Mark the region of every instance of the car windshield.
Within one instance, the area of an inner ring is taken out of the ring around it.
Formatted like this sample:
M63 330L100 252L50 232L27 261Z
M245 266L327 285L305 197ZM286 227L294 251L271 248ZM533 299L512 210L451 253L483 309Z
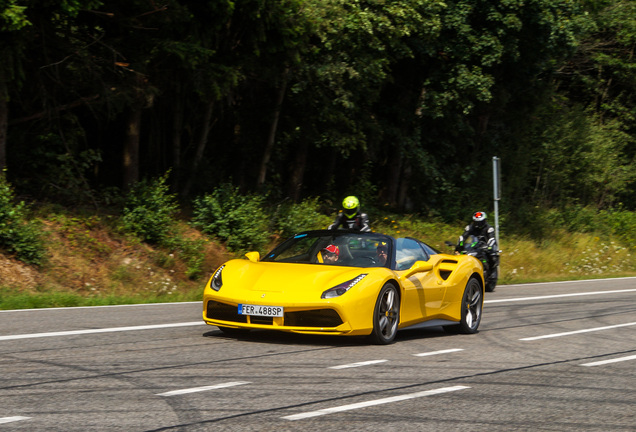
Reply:
M391 257L392 243L392 238L388 236L374 233L364 233L340 231L318 231L299 234L284 242L264 257L261 261L268 262L300 263L357 267L381 267L389 265L387 257Z

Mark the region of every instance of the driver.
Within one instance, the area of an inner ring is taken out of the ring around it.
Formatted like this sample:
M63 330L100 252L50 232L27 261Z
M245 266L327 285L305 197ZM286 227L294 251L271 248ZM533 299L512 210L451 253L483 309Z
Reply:
M324 248L323 248L321 252L324 265L325 264L334 264L338 261L339 257L339 251L340 253L339 247L331 244Z

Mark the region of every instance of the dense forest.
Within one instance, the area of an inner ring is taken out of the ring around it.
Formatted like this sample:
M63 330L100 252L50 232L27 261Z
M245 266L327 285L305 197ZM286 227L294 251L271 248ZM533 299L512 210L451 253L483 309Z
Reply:
M492 157L501 159L502 191L501 209L511 226L532 223L536 209L590 208L636 210L636 100L636 3L632 0L13 0L0 0L0 166L20 196L70 205L106 205L144 179L167 175L170 188L185 203L224 184L280 201L319 197L337 204L346 194L358 194L366 207L383 207L453 220L464 219L477 207L492 208Z

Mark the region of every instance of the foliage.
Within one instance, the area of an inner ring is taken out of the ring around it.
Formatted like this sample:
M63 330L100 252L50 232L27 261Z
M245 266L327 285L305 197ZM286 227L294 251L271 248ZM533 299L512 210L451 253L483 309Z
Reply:
M191 239L186 237L181 233L178 232L163 240L162 245L173 253L168 254L171 257L175 254L186 263L186 269L185 274L187 278L194 280L199 279L203 274L204 270L203 266L204 262L204 251L205 239ZM164 261L162 266L166 266L172 259Z
M127 196L126 203L122 215L122 228L127 232L134 234L144 241L154 244L165 242L171 234L175 224L175 217L178 211L178 205L175 194L169 194L169 187L166 183L169 173L153 180L144 180L135 185Z
M365 212L374 213L384 208L443 217L447 221L462 219L474 208L487 208L491 202L491 156L501 156L503 184L502 210L509 215L508 229L547 231L543 218L553 209L581 208L636 210L636 153L635 80L636 3L628 0L397 0L393 1L351 0L166 0L160 4L143 0L3 0L0 7L0 161L10 167L11 182L25 195L75 204L100 204L96 190L122 188L122 172L130 168L121 158L123 137L139 137L139 176L150 178L171 169L170 187L185 202L228 181L246 194L265 191L276 199L302 203L303 198L317 196L335 202L352 192L361 197ZM154 245L166 240L165 223L175 215L145 214L140 205L137 215L130 208L125 228Z
M200 264L203 254L195 250L201 243L211 244L192 230L187 230L187 235L178 230L179 236L170 238L167 246L152 248L131 238L109 237L111 225L118 225L117 217L105 217L94 214L72 214L65 212L47 215L45 220L52 237L65 240L46 243L52 256L51 264L30 270L39 272L32 287L22 288L4 278L0 282L0 309L9 309L144 303L172 301L200 301L203 285L200 281L186 280L174 270L182 265L183 261L198 255ZM633 213L625 210L599 211L592 207L571 207L559 212L542 213L541 219L552 230L541 238L533 234L528 236L504 235L501 241L503 249L500 280L502 284L598 277L633 276L636 271L636 255L633 248L636 231L636 218ZM423 240L444 252L449 249L443 244L444 240L454 240L464 227L462 223L446 224L435 218L411 214L387 213L378 217L374 230L398 236L412 236ZM300 215L308 215L315 211L320 218L329 219L319 208L319 201L314 198L299 206L290 206L298 209ZM213 261L200 265L202 271L209 272L228 258L239 257L238 253L216 255ZM181 238L189 238L191 249L178 243ZM239 196L239 192L226 185L226 193ZM10 263L6 259L0 270L6 270ZM223 243L217 243L214 248L225 250ZM21 274L25 267L18 267L16 274ZM194 268L196 263L190 262L187 267Z
M265 246L269 239L269 233L268 218L263 208L265 200L264 196L254 195L244 195L240 194L238 187L234 187L229 184L225 184L216 188L211 194L207 194L194 200L192 224L206 233L216 237L225 242L228 248L233 251L257 250Z
M45 257L44 240L40 226L38 222L29 218L27 205L22 201L16 202L13 190L11 186L6 179L5 172L0 173L0 247L13 254L19 259L26 263L38 265L42 263Z
M618 208L600 211L593 207L570 206L559 211L549 211L549 222L556 226L563 228L572 233L578 232L599 234L607 239L617 239L623 244L633 248L636 244L636 213Z
M26 18L25 13L24 14L26 7L18 5L16 0L6 0L0 7L0 31L4 32L9 31L16 31L30 24Z
M5 288L0 285L0 310L66 307L79 307L132 304L149 303L156 303L182 301L199 301L201 297L200 291L176 295L170 295L166 293L158 293L155 295L145 295L141 296L132 294L124 295L114 295L96 296L88 297L79 293L69 292L65 292L53 289L44 290L37 293L27 293L11 288Z
M294 203L288 201L277 206L274 213L273 220L276 229L280 234L282 238L287 238L301 231L316 229L324 229L331 223L331 219L322 213L320 208L319 197L308 198L299 203Z

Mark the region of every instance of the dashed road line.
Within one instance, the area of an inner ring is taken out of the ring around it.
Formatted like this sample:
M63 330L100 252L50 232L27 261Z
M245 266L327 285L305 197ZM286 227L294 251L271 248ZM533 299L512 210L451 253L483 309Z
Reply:
M552 338L584 333L600 331L630 326L636 325L636 322L630 322L632 323L627 323L609 326L600 327L580 330L560 333L550 334L538 336L522 338L518 340L525 341L532 341L542 339Z
M588 366L588 367L604 365L612 363L622 362L623 361L636 360L636 355L635 355L624 357L594 362L582 364L579 366Z
M242 385L249 384L251 382L241 381L231 382L207 386L177 390L156 394L158 396L163 396L167 397L186 394L206 391L225 388Z
M368 361L365 361L348 364L328 367L331 369L343 369L359 367L376 364L386 362L389 360L372 360Z
M358 409L373 406L401 401L423 397L442 394L470 388L466 386L454 386L452 387L447 387L397 396L357 403L339 406L313 411L296 414L282 417L282 419L291 420L298 420L325 415Z
M0 418L0 424L9 423L18 421L27 420L31 418L32 417L18 416L14 416L10 417L4 417Z
M455 348L457 349L449 349L436 351L432 352L428 352L413 354L413 356L421 357L428 356L443 354L451 353L456 352L463 351L463 349Z

